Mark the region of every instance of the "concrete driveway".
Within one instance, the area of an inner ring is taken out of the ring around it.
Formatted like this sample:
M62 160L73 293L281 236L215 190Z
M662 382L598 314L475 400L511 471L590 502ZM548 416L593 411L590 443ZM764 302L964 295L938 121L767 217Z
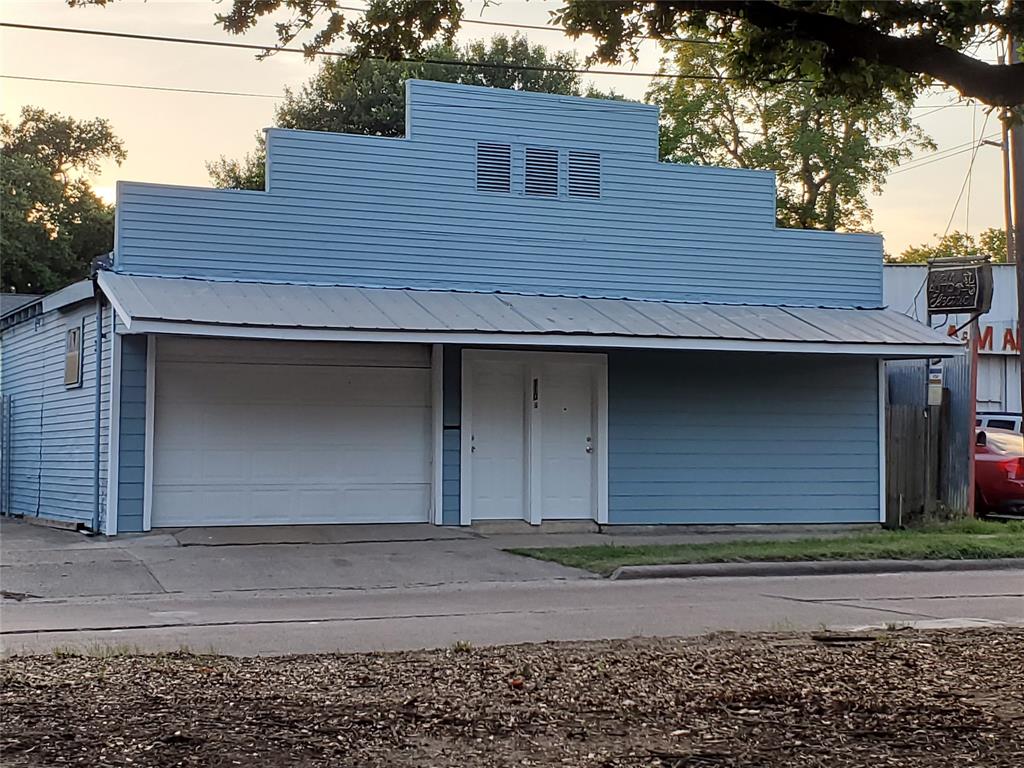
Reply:
M10 597L51 598L301 590L392 588L450 584L593 578L590 574L555 564L507 554L500 549L509 537L486 538L467 530L421 525L381 525L205 528L158 531L150 534L91 538L78 533L6 518L0 521L2 591Z

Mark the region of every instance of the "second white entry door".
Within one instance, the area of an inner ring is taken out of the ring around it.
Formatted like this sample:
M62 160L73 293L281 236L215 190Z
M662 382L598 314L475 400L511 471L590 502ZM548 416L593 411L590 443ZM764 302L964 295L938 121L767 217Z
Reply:
M594 518L594 499L596 459L594 392L595 372L593 365L557 362L542 365L538 384L538 396L540 416L539 442L539 489L542 520Z

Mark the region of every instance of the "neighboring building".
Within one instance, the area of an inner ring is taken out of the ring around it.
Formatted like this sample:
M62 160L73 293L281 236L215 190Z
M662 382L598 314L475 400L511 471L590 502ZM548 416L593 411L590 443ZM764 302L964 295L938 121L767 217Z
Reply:
M1017 305L1015 269L1013 265L997 264L992 266L994 287L992 309L979 319L979 357L977 391L977 409L981 410L1021 412L1019 338L1017 332ZM923 287L927 274L927 265L886 264L884 268L884 302L890 309L901 312L923 322L928 322L926 299ZM932 317L932 324L936 330L947 333L954 332L969 320L968 314ZM960 335L963 340L967 341L967 330L962 328Z
M41 295L31 294L24 294L4 292L0 292L0 318L10 314L21 308L34 303L43 297Z
M413 81L408 84L407 136L401 139L269 129L266 192L123 183L118 186L116 245L110 269L99 271L86 299L42 301L42 313L3 330L4 394L12 405L10 511L93 523L108 533L172 526L291 523L416 522L456 525L491 519L578 519L610 524L687 523L873 523L882 518L884 359L961 355L959 343L883 307L880 236L776 229L772 173L659 163L657 108L645 105Z

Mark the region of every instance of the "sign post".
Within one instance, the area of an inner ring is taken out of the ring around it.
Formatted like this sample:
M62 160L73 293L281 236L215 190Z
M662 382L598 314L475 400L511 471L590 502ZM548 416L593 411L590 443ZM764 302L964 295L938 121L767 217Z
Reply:
M968 416L969 423L961 427L966 428L968 437L967 498L967 515L975 517L974 501L975 497L975 445L974 432L976 420L976 407L978 364L978 318L992 308L993 284L991 266L987 260L974 257L939 259L930 261L927 279L927 307L930 321L933 315L970 314L968 337L968 349L970 369L970 384ZM932 380L929 376L929 405L933 403ZM950 335L957 335L964 326L960 326Z

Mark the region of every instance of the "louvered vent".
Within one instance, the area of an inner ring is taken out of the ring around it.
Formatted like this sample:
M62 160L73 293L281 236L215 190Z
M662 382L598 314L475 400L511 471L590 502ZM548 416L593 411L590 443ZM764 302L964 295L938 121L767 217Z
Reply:
M511 146L505 144L477 143L477 189L481 191L500 192L509 193L511 189Z
M571 197L592 198L601 198L601 179L600 154L593 152L569 151L568 156L568 192Z
M558 153L556 149L545 148L527 147L525 151L525 191L526 195L545 196L558 196Z

